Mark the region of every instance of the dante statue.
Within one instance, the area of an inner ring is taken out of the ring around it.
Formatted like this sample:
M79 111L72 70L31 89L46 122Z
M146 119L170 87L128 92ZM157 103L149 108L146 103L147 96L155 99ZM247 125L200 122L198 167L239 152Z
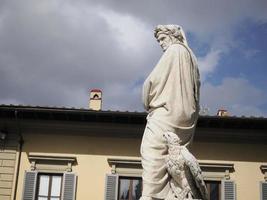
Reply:
M163 199L168 200L203 199L207 199L207 191L198 162L192 154L187 149L193 138L199 111L199 100L200 78L195 55L189 47L182 27L175 25L158 25L155 30L155 36L164 52L158 63L145 81L143 87L143 104L148 113L146 126L143 137L140 151L141 151L143 171L143 190L141 200L159 200Z

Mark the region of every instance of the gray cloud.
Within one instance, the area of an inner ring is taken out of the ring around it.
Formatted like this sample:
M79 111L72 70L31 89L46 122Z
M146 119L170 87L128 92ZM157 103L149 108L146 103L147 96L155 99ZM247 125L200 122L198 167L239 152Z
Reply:
M266 116L267 113L259 108L267 102L267 95L263 90L259 89L254 86L247 80L243 78L225 78L220 85L215 86L209 83L205 83L202 88L201 99L201 103L210 109L210 114L212 115L216 114L217 109L223 108L229 111L231 115L235 115L242 116L240 115L249 116Z
M46 2L42 5L33 1L31 5L17 2L8 6L10 11L7 10L2 25L0 40L0 60L1 66L0 71L1 77L0 81L1 97L3 103L11 99L24 104L34 104L64 106L87 106L87 93L90 88L100 87L109 92L109 86L116 84L132 84L142 75L144 62L148 62L148 58L144 58L140 61L140 55L137 57L130 52L120 48L116 40L105 19L100 16L101 10L87 8L82 12L82 8L69 5L69 4L62 6L59 4L54 5L50 2ZM107 91L106 98L110 98ZM140 76L132 76L137 73ZM151 54L148 49L147 55ZM112 102L106 104L111 105Z
M152 69L161 55L161 51L153 37L153 29L155 25L163 23L177 23L183 25L185 29L190 32L202 43L206 44L212 50L201 59L204 73L212 73L220 59L220 54L211 53L221 51L227 52L227 48L231 48L233 42L232 33L233 25L248 18L261 22L266 21L267 17L265 10L267 3L261 0L254 1L250 0L240 1L198 1L171 1L167 2L150 0L145 3L140 1L116 1L112 0L92 1L78 0L74 1L66 0L48 0L44 1L28 0L23 1L13 0L2 0L0 6L0 103L15 103L37 105L87 107L88 101L88 91L93 88L103 89L104 95L104 109L127 110L143 110L141 103L141 82Z

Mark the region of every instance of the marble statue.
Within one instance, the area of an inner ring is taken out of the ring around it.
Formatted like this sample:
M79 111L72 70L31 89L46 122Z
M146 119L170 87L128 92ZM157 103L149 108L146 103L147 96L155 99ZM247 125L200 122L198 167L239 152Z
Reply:
M158 25L155 30L155 36L164 52L158 63L145 81L143 87L143 104L148 113L146 126L143 137L140 151L141 151L143 171L143 188L141 200L181 200L198 199L207 200L207 191L198 162L192 154L187 149L192 141L198 117L199 109L199 95L200 81L196 58L194 54L189 47L183 29L177 25Z

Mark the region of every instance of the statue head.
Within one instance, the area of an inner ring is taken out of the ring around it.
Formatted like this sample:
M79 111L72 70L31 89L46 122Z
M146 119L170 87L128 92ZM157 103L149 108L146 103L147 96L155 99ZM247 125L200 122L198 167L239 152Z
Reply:
M155 29L155 30L154 34L159 43L163 50L163 51L167 50L167 49L169 46L178 42L180 42L187 46L187 42L184 31L183 30L181 26L175 25L158 25Z

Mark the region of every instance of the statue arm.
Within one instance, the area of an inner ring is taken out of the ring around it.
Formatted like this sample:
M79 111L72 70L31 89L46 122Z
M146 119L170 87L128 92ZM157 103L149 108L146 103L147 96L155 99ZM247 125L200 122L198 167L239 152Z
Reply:
M145 110L149 111L150 107L150 102L151 104L152 99L157 98L156 96L161 93L170 74L172 62L173 62L173 59L177 58L176 53L175 51L171 50L173 48L169 48L162 56L157 64L145 81L143 87L142 99Z
M151 84L150 80L147 79L144 84L143 86L143 90L142 99L145 110L148 111L149 109L149 94L151 86Z

